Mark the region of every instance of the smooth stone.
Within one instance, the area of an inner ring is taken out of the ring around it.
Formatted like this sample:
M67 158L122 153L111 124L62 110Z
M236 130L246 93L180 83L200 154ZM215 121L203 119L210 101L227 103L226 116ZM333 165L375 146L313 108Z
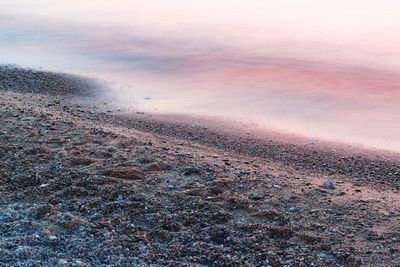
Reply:
M292 207L288 210L291 212L299 212L300 210L300 209L296 207Z
M330 190L334 190L336 188L334 184L331 180L325 180L323 183L323 187Z

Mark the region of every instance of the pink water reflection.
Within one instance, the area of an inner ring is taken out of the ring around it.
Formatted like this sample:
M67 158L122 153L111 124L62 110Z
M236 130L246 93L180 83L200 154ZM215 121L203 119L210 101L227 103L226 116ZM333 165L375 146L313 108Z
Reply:
M0 4L0 55L3 61L50 69L75 72L106 79L113 82L110 94L116 102L127 107L162 112L224 116L258 123L260 126L284 131L400 151L400 19L400 5L397 1L359 0L318 1L310 0L282 0L278 1L250 0L192 1L186 0L110 1L100 0L83 2L78 0L60 1L39 0L34 2L26 0L3 0ZM149 95L152 101L143 101Z

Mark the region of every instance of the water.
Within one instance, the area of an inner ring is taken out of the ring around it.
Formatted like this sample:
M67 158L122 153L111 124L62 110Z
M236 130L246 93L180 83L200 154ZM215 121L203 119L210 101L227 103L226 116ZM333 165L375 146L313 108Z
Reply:
M48 0L0 0L0 63L14 63L35 68L76 73L103 79L110 85L109 97L124 107L160 112L218 116L253 122L262 127L308 136L348 142L400 152L400 34L400 4L394 0L346 0L326 1L304 0L201 0L149 0L145 1L125 0L108 1Z

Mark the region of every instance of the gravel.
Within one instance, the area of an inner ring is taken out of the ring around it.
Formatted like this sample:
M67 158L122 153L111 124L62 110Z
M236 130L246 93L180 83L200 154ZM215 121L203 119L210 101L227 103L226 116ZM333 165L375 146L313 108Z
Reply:
M75 87L64 89L49 87L43 92L34 88L35 84L43 83L42 79L61 79L59 75L35 71L31 91L25 90L27 70L1 68L0 73L0 133L0 265L11 266L274 266L396 266L400 260L399 193L392 180L397 178L398 162L355 157L346 161L332 152L314 152L293 146L289 148L282 144L275 146L260 146L261 140L236 138L205 128L129 119L110 114L90 103L76 100L80 93ZM347 193L339 194L321 188L321 177L331 177L338 191ZM16 84L4 86L4 81L13 80Z

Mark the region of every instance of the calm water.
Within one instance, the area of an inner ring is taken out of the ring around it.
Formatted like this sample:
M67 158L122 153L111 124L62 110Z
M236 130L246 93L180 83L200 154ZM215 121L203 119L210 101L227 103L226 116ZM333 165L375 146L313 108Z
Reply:
M110 86L109 97L125 107L152 111L219 116L254 122L263 127L304 135L357 143L368 146L400 151L400 2L393 0L344 0L326 1L304 0L168 0L114 0L79 1L75 0L0 0L0 63L14 63L35 68L76 73L104 79Z

